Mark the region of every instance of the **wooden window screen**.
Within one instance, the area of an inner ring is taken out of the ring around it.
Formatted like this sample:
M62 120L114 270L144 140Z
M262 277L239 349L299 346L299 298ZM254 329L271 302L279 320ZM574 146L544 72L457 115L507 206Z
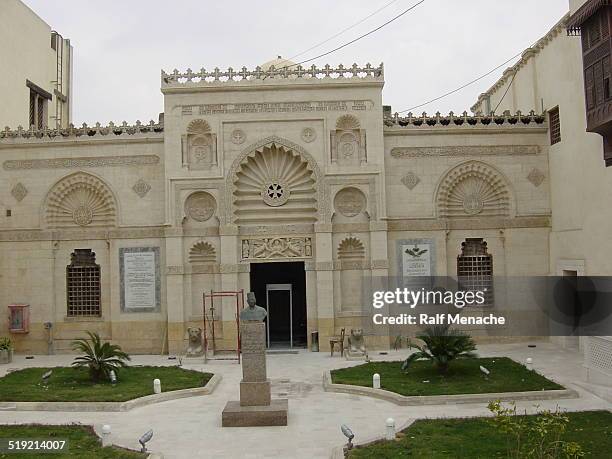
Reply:
M561 142L561 129L560 122L559 107L549 111L549 120L550 140L550 144L553 145L557 143Z
M101 316L101 297L100 266L95 263L95 253L88 249L77 249L71 255L71 263L66 268L67 300L67 312L68 316Z
M460 287L463 290L476 292L477 291L483 291L485 298L484 306L493 305L494 298L493 293L493 262L492 255L488 254L487 249L487 243L481 238L468 238L462 245L462 249L461 253L457 258L457 275Z

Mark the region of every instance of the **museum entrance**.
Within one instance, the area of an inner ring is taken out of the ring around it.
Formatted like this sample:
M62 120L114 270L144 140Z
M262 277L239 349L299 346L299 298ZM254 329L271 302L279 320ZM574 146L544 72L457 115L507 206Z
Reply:
M306 286L304 262L276 262L274 263L251 263L250 276L251 291L255 293L258 305L267 309L268 313L266 320L266 334L268 347L274 349L282 349L303 348L307 346Z

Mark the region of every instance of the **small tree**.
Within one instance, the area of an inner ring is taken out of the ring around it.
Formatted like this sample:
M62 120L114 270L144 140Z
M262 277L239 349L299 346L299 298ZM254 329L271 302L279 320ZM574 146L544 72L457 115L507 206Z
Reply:
M474 352L476 349L476 345L471 337L457 330L452 329L447 325L438 325L425 328L422 333L418 334L417 338L423 341L424 345L410 345L418 350L411 355L402 363L402 370L407 370L414 361L422 359L430 360L437 368L440 374L446 374L450 364L453 360L463 358L473 358L477 356Z
M99 334L87 331L89 339L85 338L79 339L72 342L73 350L80 352L85 354L75 358L72 364L73 368L80 368L87 367L92 380L97 382L104 378L108 378L111 370L118 371L119 369L127 366L127 361L131 360L128 354L122 351L120 346L111 344L108 342L102 343Z

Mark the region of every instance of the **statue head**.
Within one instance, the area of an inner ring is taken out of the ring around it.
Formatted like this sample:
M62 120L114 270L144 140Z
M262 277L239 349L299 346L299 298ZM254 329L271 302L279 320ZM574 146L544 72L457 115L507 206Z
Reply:
M256 300L254 292L248 292L247 295L247 303L252 309L256 304Z

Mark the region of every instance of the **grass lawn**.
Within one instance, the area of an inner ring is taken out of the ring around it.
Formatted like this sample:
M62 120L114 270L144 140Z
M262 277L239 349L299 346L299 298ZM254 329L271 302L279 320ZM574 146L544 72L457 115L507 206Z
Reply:
M64 452L49 454L50 458L70 458L109 459L113 458L126 459L146 458L146 454L115 447L102 447L101 442L91 427L75 425L52 426L46 425L0 425L0 439L5 440L24 439L37 440L68 440L68 450ZM49 455L38 452L18 452L20 453L0 454L0 458L36 459Z
M204 386L213 374L189 370L173 366L154 367L150 366L131 366L118 371L118 382L114 387L107 381L95 383L91 382L87 370L68 367L42 368L29 368L9 373L0 379L0 401L6 402L41 401L55 402L84 401L98 401L119 402L153 394L153 379L160 378L163 392ZM46 387L41 383L41 376L50 369L54 370Z
M353 459L420 458L506 458L507 437L496 429L486 418L476 418L472 419L454 419L418 420L406 429L402 438L396 441L383 441L367 446L354 448L349 457ZM579 443L588 459L608 459L612 450L612 413L605 411L592 411L588 412L567 413L570 422L561 440Z
M377 372L381 377L381 388L406 396L452 395L459 394L472 394L563 389L563 387L553 382L506 357L463 359L452 361L447 375L441 376L432 364L426 361L418 361L413 363L406 373L401 370L401 362L373 362L349 368L331 370L332 383L372 387L372 375ZM487 379L480 370L481 365L491 372Z

